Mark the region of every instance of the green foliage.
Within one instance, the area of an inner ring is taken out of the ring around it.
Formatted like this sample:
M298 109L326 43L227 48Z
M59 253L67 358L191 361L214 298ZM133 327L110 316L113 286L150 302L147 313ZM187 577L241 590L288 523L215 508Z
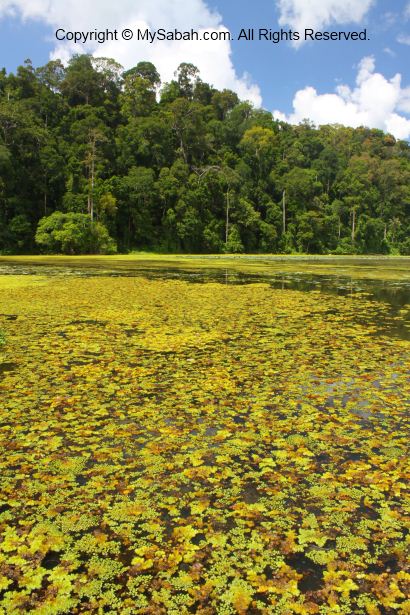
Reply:
M19 251L26 250L26 252L30 242L32 229L31 224L29 220L25 214L15 215L10 221L9 228L10 234L11 232L12 242L16 244Z
M237 227L234 224L229 231L228 240L224 246L224 250L228 253L239 253L244 252L244 247L242 243L239 231Z
M87 214L55 212L49 216L42 218L39 222L35 238L36 242L44 252L49 253L80 254L95 254L102 253L111 254L116 251L115 242L111 239L105 226L98 222L92 222Z
M126 72L112 59L76 54L65 67L58 59L34 70L29 60L13 74L0 73L0 253L32 252L35 248L34 237L39 220L56 212L86 214L107 226L120 250L157 249L180 252L285 252L353 254L409 254L410 145L374 129L327 126L316 128L307 121L295 127L273 119L272 114L241 101L231 90L219 91L201 80L197 67L185 61L179 65L171 82L162 84L155 65L144 60Z

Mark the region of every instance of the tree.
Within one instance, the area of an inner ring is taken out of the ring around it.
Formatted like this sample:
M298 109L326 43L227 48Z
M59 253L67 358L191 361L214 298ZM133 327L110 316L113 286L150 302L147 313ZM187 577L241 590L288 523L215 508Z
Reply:
M153 229L154 207L156 203L156 192L155 177L152 170L144 167L133 167L129 172L127 176L122 179L119 186L119 199L122 211L127 219L123 221L126 225L126 241L129 246L138 247L148 247L154 243Z
M348 206L350 212L351 232L351 243L355 243L358 218L365 205L371 203L377 197L373 174L374 167L373 162L368 156L355 156L350 159L348 166L337 183L337 189L339 193L343 198L344 203Z
M276 135L271 129L258 126L254 126L245 132L239 144L241 148L252 164L256 161L256 172L259 179L263 173L267 174L273 164L276 142Z
M84 214L55 212L47 217L43 217L39 222L35 237L36 242L45 252L50 253L61 252L65 254L69 254L106 253L110 254L116 251L115 243L110 237L106 228L100 222L92 223L88 216Z
M70 105L87 104L95 105L101 103L102 99L102 80L100 74L94 69L91 55L74 55L70 60L67 67L63 81L61 83L61 91L67 99Z
M182 156L185 163L189 164L196 160L201 160L206 151L206 146L203 123L203 113L200 105L183 98L178 98L169 105L169 116L173 130L177 138L179 146L179 151Z
M94 110L88 106L77 107L76 113L76 117L81 116L73 122L71 126L70 131L73 141L71 147L73 159L72 170L77 174L81 168L83 169L85 182L78 178L78 182L77 191L84 191L87 195L87 211L92 222L94 217L95 184L97 179L101 173L105 163L104 154L101 146L109 141L109 132L107 128Z
M94 193L96 177L97 146L100 143L107 140L107 139L102 130L95 128L91 128L88 133L88 141L86 155L84 161L88 171L88 190L87 209L92 222L94 219Z
M179 66L175 73L177 79L177 83L179 87L180 96L190 99L194 98L193 97L194 89L197 82L199 78L199 71L197 67L190 63L183 62Z
M141 61L134 67L124 72L123 75L124 79L135 78L141 78L150 83L151 87L157 89L160 85L161 81L160 76L154 64L150 62L145 61Z
M123 90L120 96L121 108L123 115L127 118L142 116L149 116L153 111L156 105L156 93L160 85L160 77L154 65L149 62L139 62L137 66L123 73Z
M236 93L230 90L225 89L222 91L217 91L213 94L212 99L212 104L216 111L218 119L221 121L225 120L230 111L232 111L239 102L239 99Z
M12 239L17 245L19 251L31 251L31 246L32 228L29 220L25 214L21 214L13 217L10 221L9 225L9 229L12 235Z
M389 251L387 240L384 235L385 226L383 220L369 217L367 215L363 215L360 220L357 230L356 239L358 246L358 251L364 254L387 254Z
M400 220L406 216L406 209L410 204L410 168L404 159L393 159L380 160L375 177L376 184L379 190L380 198L375 211L383 223L383 238L386 243L388 236L394 246L397 235L398 225L392 222L395 220Z

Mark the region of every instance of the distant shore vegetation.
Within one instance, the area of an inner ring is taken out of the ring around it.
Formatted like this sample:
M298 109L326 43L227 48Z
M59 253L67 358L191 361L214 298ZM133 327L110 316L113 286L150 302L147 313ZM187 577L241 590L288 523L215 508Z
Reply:
M410 144L375 129L328 125L317 127L306 121L296 127L274 119L271 113L240 100L232 90L219 91L201 80L197 67L187 62L179 65L171 82L163 84L153 63L142 61L127 72L112 59L75 55L65 67L58 59L36 69L28 59L14 74L0 71L0 254L46 253L85 254L125 252L140 250L174 253L205 253L410 254Z

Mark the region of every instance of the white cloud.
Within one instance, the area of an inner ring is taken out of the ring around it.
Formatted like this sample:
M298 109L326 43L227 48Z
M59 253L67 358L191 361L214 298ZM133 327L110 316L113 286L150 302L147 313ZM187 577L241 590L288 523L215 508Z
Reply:
M401 75L397 74L390 80L386 79L382 74L375 72L375 62L373 57L364 57L359 65L356 80L356 87L352 89L346 85L338 85L334 93L319 94L313 87L308 86L296 93L293 100L293 113L288 116L279 111L273 111L274 116L278 119L296 124L308 118L318 125L337 123L353 127L364 126L382 129L392 134L399 139L410 139L410 120L397 112L410 113L410 87L401 89Z
M397 42L402 43L400 44L410 45L410 35L401 34L397 36Z
M16 15L25 20L33 19L45 22L52 28L52 37L56 28L63 28L67 31L111 30L129 28L133 30L137 28L192 30L211 30L226 31L221 17L216 11L209 9L204 0L137 0L99 0L98 4L93 0L11 0L0 0L0 16ZM251 100L255 105L260 106L261 98L259 87L252 83L248 75L237 76L231 57L231 46L229 41L185 41L179 42L163 41L152 43L134 40L130 41L119 40L102 44L94 43L79 45L57 42L51 57L59 57L66 62L73 53L92 53L97 56L113 57L126 68L134 67L141 59L153 62L159 71L164 82L173 78L174 72L181 62L192 62L200 69L201 78L218 88L229 88L237 92L241 98Z
M319 31L330 24L361 23L370 8L375 0L341 0L275 0L280 12L279 23L282 26L288 26L299 32L303 32L305 28L311 28ZM300 40L293 43L295 47L300 46L304 41Z
M386 54L392 57L396 57L396 53L389 47L385 47L383 50Z
M387 12L381 14L379 20L381 25L383 29L386 29L391 27L394 26L401 17L399 13L391 11L387 11Z
M405 19L410 19L410 2L408 2L405 8L404 15Z
M407 87L401 90L401 98L397 107L399 111L401 111L405 113L410 114L410 87Z

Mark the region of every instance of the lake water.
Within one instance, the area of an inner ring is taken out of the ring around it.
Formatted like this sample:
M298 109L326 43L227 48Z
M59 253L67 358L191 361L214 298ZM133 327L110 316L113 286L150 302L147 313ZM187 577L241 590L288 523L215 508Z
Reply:
M409 259L352 259L125 257L20 259L0 258L0 330L6 342L0 346L0 426L3 455L0 460L0 571L0 607L6 612L82 613L86 612L183 614L194 613L387 613L406 612L408 553L407 496L409 468Z
M58 277L102 277L136 277L143 276L149 279L183 280L192 283L250 284L258 282L266 282L273 288L287 290L312 291L343 296L364 293L372 300L384 303L389 306L384 322L379 321L379 327L387 334L409 339L410 333L410 312L404 308L410 305L410 258L362 257L260 257L256 256L222 257L165 257L154 260L144 257L121 257L120 261L113 257L100 257L92 258L38 257L32 260L19 257L0 258L0 275L34 275Z

